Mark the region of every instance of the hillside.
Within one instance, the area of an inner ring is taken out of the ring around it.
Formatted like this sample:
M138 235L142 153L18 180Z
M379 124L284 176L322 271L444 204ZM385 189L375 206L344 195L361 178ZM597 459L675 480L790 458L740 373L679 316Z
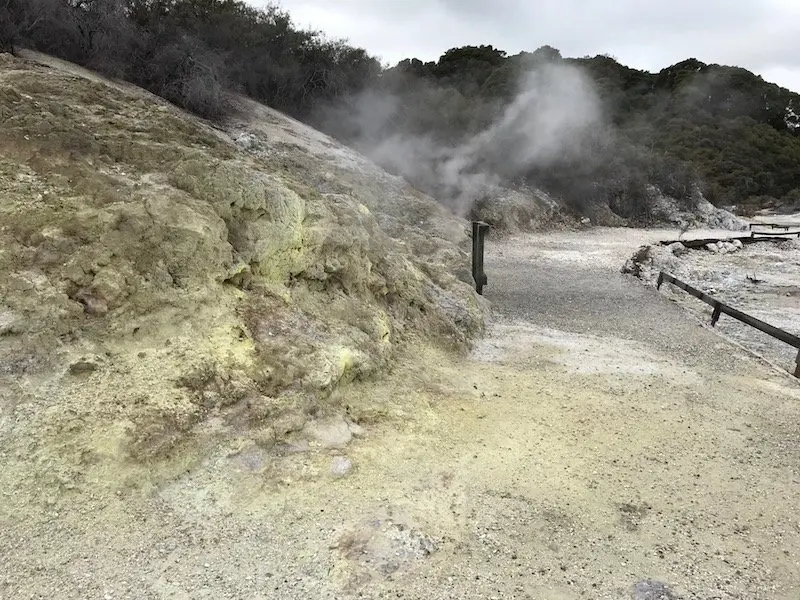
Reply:
M621 217L645 224L654 221L651 186L690 208L701 194L717 206L736 206L743 212L776 207L791 208L800 198L800 95L767 82L744 69L707 64L691 59L653 73L629 69L608 56L567 59L550 46L512 56L490 46L452 48L435 63L409 59L388 70L374 90L352 102L336 119L321 122L337 130L339 136L358 145L425 188L448 197L445 174L413 160L421 154L425 163L450 160L457 155L461 177L456 194L466 191L471 198L481 197L465 176L478 173L511 186L523 182L561 198L581 214L605 205ZM386 158L387 139L406 151L401 160Z
M632 71L606 56L574 61L586 67L595 79L614 122L631 141L669 155L692 165L707 197L717 204L736 204L757 209L781 204L790 209L800 198L800 180L797 167L800 162L800 95L770 83L744 69L704 63L694 59L684 61L654 73Z
M663 296L620 275L618 266L641 242L661 239L665 231L602 229L491 240L486 249L491 282L483 299L468 286L467 222L326 135L251 100L236 97L236 112L212 125L143 90L53 58L24 51L22 57L0 55L0 513L0 597L117 600L282 598L287 600L403 597L409 600L512 598L798 598L798 384L697 324ZM504 200L525 226L524 195L510 191ZM487 300L494 316L484 331Z
M655 73L630 69L609 56L566 58L550 46L512 56L488 45L448 49L435 63L409 59L387 69L365 50L300 27L277 5L268 3L262 8L230 0L87 0L76 4L59 0L7 0L0 4L0 50L35 49L142 87L193 113L222 122L236 111L234 98L241 94L293 116L355 148L438 199L457 214L493 218L496 224L536 228L561 219L590 216L595 223L653 225L666 222L659 205L671 204L671 214L709 213L705 201L746 214L762 209L791 210L800 203L800 97L745 70L688 59Z
M111 486L133 477L141 486L153 461L177 464L197 440L245 436L271 448L314 418L345 413L340 401L331 398L339 384L380 376L403 354L427 345L458 352L483 328L483 308L471 286L455 277L468 266L468 226L430 199L321 134L267 108L244 102L236 122L215 129L141 90L41 56L17 58L0 54L0 119L4 131L0 157L0 397L3 427L3 489L35 494L40 500L66 490L81 493L99 477Z

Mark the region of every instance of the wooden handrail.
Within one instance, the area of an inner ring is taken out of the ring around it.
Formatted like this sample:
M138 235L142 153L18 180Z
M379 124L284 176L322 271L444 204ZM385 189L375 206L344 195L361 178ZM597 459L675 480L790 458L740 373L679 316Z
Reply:
M662 271L659 275L657 285L658 290L664 282L672 284L713 307L711 326L715 326L721 314L725 314L792 346L798 350L794 375L800 379L800 337L792 334L736 309L718 300L696 288Z
M765 223L753 222L748 224L751 231L755 227L763 227L771 229L783 229L800 228L800 223L791 223L787 224L773 223Z

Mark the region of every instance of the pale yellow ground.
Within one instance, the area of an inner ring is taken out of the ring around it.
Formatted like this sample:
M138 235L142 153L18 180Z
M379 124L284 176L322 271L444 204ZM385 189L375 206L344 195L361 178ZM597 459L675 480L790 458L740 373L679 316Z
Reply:
M159 463L145 479L138 467L117 490L104 485L125 480L123 472L110 474L94 493L67 494L42 505L17 502L15 515L4 514L2 598L446 598L623 599L686 598L795 599L800 597L800 387L787 376L768 368L698 324L651 289L593 265L610 287L595 292L587 271L569 270L553 251L589 239L596 249L600 233L585 238L548 236L492 244L487 261L491 282L486 297L496 305L495 321L470 356L458 357L423 348L406 358L382 382L351 385L335 395L343 414L297 434L293 442L268 451L243 437L215 440L213 422L196 444L206 451L181 474ZM534 312L515 309L514 291L543 294L550 271L564 302L550 307L528 293ZM611 326L623 308L632 319L614 336ZM352 467L343 477L331 473L347 457ZM661 320L656 328L646 321L641 306ZM583 302L571 293L584 288Z

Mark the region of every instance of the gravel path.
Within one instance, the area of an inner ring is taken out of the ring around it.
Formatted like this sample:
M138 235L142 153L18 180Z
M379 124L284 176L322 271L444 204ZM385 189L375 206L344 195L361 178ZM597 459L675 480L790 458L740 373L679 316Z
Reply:
M731 368L731 356L743 357L740 350L724 342L717 333L703 326L663 294L643 285L634 278L620 273L620 268L639 246L674 237L676 232L667 230L636 230L597 228L589 232L575 233L556 233L510 239L487 245L486 267L490 282L483 295L494 304L497 314L508 320L522 320L536 325L570 332L615 337L644 343L691 366L702 365L725 372ZM752 360L743 360L737 365L742 375L752 373ZM695 237L705 237L713 232L693 232ZM716 232L724 236L730 232Z

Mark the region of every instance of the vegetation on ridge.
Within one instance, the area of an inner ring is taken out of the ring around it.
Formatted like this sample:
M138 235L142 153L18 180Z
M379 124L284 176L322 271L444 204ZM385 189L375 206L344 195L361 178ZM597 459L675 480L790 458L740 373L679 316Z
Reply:
M327 39L320 32L304 31L294 26L288 14L273 5L261 10L235 0L0 0L0 51L13 51L15 46L29 47L134 83L202 116L221 117L230 109L225 92L230 90L243 93L296 117L308 114L316 103L333 101L338 96L356 92L369 82L380 69L380 64L363 50L352 47L341 41Z
M435 63L408 59L387 70L364 50L294 26L289 15L274 5L261 10L233 0L0 0L0 50L14 51L15 45L34 48L134 83L205 117L221 118L230 110L228 90L243 93L310 123L350 144L363 142L366 124L357 119L338 118L344 113L352 116L356 99L375 93L393 99L392 108L377 124L369 123L371 137L427 136L447 152L493 124L518 94L521 77L546 65L574 66L588 74L601 100L603 119L581 143L581 153L499 174L504 185L540 187L581 212L602 204L620 216L644 223L650 219L653 187L690 205L702 194L716 205L737 205L743 211L770 206L800 206L800 95L770 83L744 69L706 64L691 58L654 74L629 68L607 56L564 58L551 46L513 56L487 45L449 49ZM436 182L411 176L413 183L438 196L443 192Z
M405 132L426 132L446 144L456 144L487 127L518 93L520 76L548 65L576 66L588 74L600 99L603 120L594 137L585 137L581 155L521 173L526 182L561 196L579 209L593 203L606 203L619 215L646 221L649 209L648 184L656 185L665 194L690 202L698 190L715 205L739 205L740 209L798 204L800 193L800 95L770 83L744 69L705 64L691 58L654 74L629 68L606 56L564 59L556 49L546 46L536 51L512 56L490 46L450 49L436 62L405 60L385 73L379 84L396 96L402 109L394 114L382 136Z

